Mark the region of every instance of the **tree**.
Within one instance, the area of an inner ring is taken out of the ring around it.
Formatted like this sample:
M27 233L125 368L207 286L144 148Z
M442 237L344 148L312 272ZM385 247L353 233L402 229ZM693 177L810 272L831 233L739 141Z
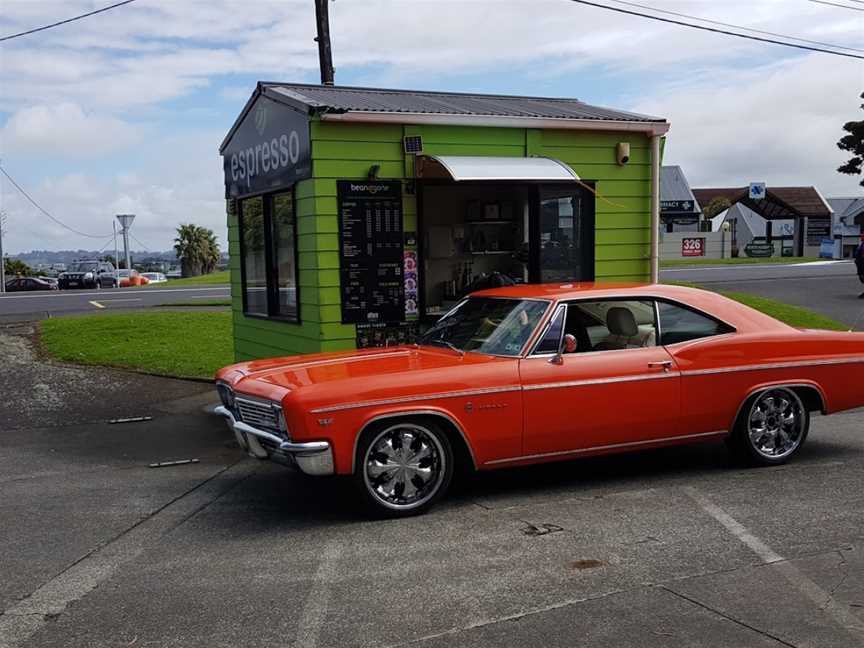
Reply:
M181 262L182 277L196 276L213 272L220 258L220 249L215 236L212 230L192 224L181 224L177 229L174 248L177 257Z
M852 157L844 164L837 169L838 172L851 175L861 175L864 170L864 120L859 121L850 121L844 124L843 128L848 134L842 137L837 143L839 149L852 153ZM864 187L864 179L862 179L859 184ZM859 96L864 100L864 92ZM861 104L860 108L864 109L864 104Z
M718 197L713 198L703 210L703 215L705 219L709 219L713 218L724 211L728 209L732 206L731 202L725 197L718 196Z
M28 276L32 274L31 268L23 262L17 259L12 259L7 256L3 260L5 273L7 280L20 274L22 276Z

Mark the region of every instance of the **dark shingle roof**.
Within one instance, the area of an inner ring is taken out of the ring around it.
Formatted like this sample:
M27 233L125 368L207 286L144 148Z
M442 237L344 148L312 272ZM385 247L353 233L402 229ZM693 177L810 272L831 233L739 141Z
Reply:
M815 187L775 187L768 185L767 193L793 209L803 216L818 217L824 218L830 217L832 212ZM699 188L693 189L693 194L700 205L704 208L715 198L724 197L734 204L748 197L748 186L739 188Z
M278 95L303 105L314 112L354 112L401 113L511 117L526 117L546 119L567 119L664 123L666 119L590 105L574 99L494 95L466 93L418 91L268 82L260 84L265 93Z

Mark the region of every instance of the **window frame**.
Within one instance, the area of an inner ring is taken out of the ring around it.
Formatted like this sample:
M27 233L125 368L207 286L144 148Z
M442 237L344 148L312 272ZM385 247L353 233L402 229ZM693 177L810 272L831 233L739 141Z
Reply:
M289 188L266 193L246 196L237 199L235 208L238 227L238 241L240 253L240 283L243 316L248 318L279 321L298 325L302 324L301 313L301 301L298 229L295 184ZM296 316L279 314L279 283L278 260L274 249L273 228L272 220L275 196L287 193L291 195L292 215L294 270L294 282L296 301ZM248 312L247 297L246 254L243 205L247 200L253 200L258 198L262 199L262 217L265 277L266 314Z
M564 315L565 319L562 329L561 339L566 333L566 324L567 312L571 304L606 302L651 302L654 316L654 322L656 341L653 347L640 347L644 348L661 348L660 339L658 298L654 296L635 295L633 296L623 296L592 298L563 299L558 301L556 305L565 307ZM558 309L556 307L551 318L545 323L543 332L536 340L526 358L555 356L556 354L547 352L537 353L536 350L558 313ZM573 356L581 356L587 354L639 350L634 348L632 349L614 349L592 350L573 353L564 355Z

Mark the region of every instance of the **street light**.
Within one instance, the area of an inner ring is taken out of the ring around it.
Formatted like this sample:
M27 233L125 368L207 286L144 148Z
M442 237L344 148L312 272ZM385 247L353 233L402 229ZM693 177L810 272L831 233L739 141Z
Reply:
M129 271L130 281L131 279L131 264L128 240L128 231L135 217L135 214L118 214L116 217L122 228L121 232L123 236L124 250L127 271ZM119 286L119 279L118 281L118 288Z
M726 233L730 231L731 227L731 223L727 220L724 220L721 227L722 233L721 259L725 259Z

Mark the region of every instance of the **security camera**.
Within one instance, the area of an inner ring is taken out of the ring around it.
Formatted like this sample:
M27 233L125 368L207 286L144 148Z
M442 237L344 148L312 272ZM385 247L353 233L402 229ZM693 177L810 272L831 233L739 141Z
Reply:
M616 156L617 164L622 166L628 164L630 160L630 144L626 142L621 142L617 144L616 152Z

